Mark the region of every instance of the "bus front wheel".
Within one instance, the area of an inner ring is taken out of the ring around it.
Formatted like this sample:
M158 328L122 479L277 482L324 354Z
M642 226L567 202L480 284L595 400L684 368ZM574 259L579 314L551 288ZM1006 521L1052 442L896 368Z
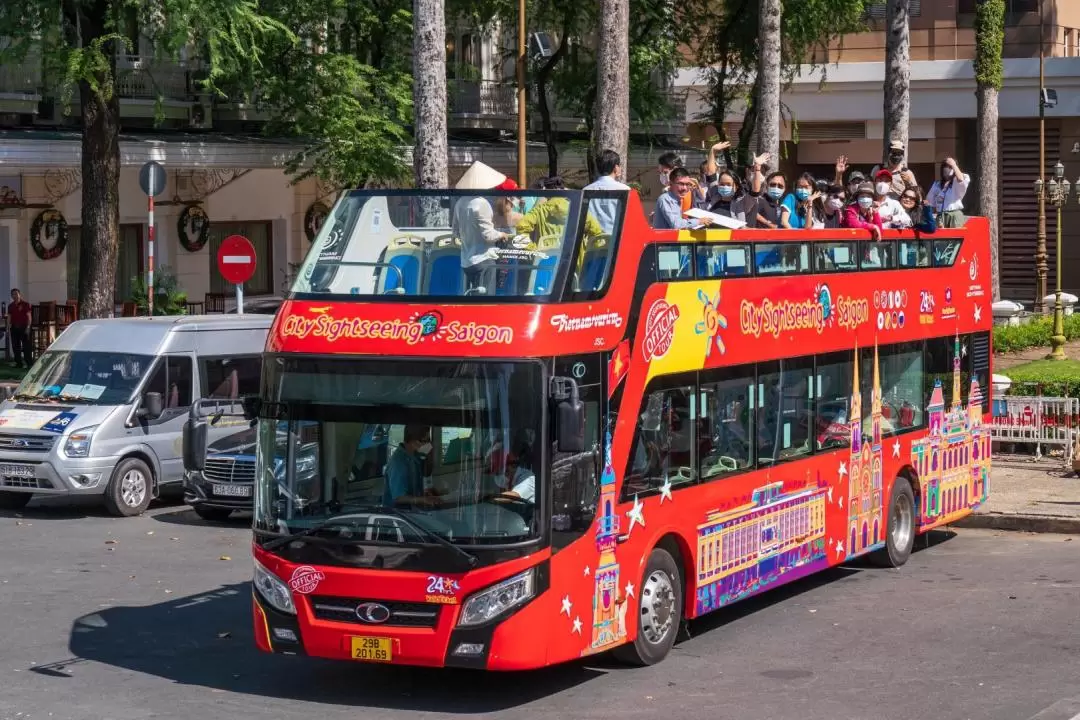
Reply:
M886 546L870 555L871 562L881 567L890 567L897 568L905 564L909 558L913 548L915 532L914 523L915 514L913 493L909 480L903 476L898 476L894 481L890 499L887 507Z
M649 557L639 591L639 602L637 614L637 633L634 641L618 648L614 652L617 659L630 665L645 666L656 664L666 657L674 645L683 617L683 588L680 568L670 553L662 548L654 548Z

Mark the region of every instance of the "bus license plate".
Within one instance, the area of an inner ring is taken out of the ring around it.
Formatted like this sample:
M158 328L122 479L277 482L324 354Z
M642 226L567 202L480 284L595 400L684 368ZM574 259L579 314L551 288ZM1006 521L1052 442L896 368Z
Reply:
M214 495L234 497L247 497L251 496L251 486L245 485L212 484L212 491Z
M35 466L25 465L2 464L0 467L0 476L26 478L35 478Z
M368 637L351 637L351 658L358 660L376 662L392 662L392 639L385 637Z

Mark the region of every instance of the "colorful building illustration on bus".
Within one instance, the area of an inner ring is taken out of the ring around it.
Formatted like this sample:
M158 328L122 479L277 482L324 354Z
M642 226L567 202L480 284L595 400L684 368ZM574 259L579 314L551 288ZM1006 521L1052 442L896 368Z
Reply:
M953 514L979 504L987 500L991 442L990 427L983 424L982 391L978 381L972 377L966 410L961 403L961 359L960 342L957 336L954 350L952 404L946 413L941 380L936 381L927 409L929 417L929 432L925 438L913 444L911 459L919 477L922 488L920 515L923 524L935 524Z
M619 599L619 585L620 569L616 556L617 538L620 526L619 518L615 513L615 492L616 480L611 461L611 439L609 433L605 447L605 466L602 474L600 499L602 514L598 521L596 544L600 557L594 576L593 618L591 643L586 653L592 653L616 644L626 635L625 622L626 598Z
M877 347L875 343L873 375L871 418L871 438L863 438L862 406L859 371L859 353L856 347L854 363L850 419L850 455L848 465L848 557L859 554L880 543L882 538L881 516L883 479L882 458L882 400Z
M698 527L696 601L697 614L707 612L764 589L780 581L791 579L820 569L828 564L825 544L826 484L819 480L801 491L782 493L783 482L775 482L755 489L750 503L730 510L710 513L706 522Z

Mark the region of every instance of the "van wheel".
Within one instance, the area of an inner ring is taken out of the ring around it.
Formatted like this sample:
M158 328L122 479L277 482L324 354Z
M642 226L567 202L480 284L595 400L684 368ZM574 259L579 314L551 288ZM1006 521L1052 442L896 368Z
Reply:
M654 548L649 557L639 592L639 609L637 615L637 636L633 642L614 649L614 655L619 661L638 666L646 666L658 663L667 656L675 642L683 618L683 589L680 569L669 552L661 548Z
M9 510L20 510L26 506L34 495L32 493L28 493L5 491L0 491L0 509Z
M208 521L219 522L224 522L230 517L232 510L225 508L221 508L208 506L201 504L192 506L194 511L200 518Z
M106 489L104 499L106 507L110 513L116 516L136 516L146 511L151 500L152 474L146 463L137 458L128 458L121 461L114 470L112 477Z
M906 477L899 476L894 481L888 508L888 517L886 527L886 547L870 554L869 559L873 564L882 567L898 568L906 563L910 556L913 548L915 531L914 526L914 498L910 483Z

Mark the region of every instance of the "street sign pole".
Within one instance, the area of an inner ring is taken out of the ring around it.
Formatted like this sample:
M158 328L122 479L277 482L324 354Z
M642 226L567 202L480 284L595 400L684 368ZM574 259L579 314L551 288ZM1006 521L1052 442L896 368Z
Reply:
M243 283L239 283L235 285L237 308L237 314L243 314Z
M148 196L148 260L147 283L149 315L153 316L154 306L154 281L155 239L154 200L155 196L164 192L166 180L164 168L156 162L150 160L141 167L139 175L140 188Z

